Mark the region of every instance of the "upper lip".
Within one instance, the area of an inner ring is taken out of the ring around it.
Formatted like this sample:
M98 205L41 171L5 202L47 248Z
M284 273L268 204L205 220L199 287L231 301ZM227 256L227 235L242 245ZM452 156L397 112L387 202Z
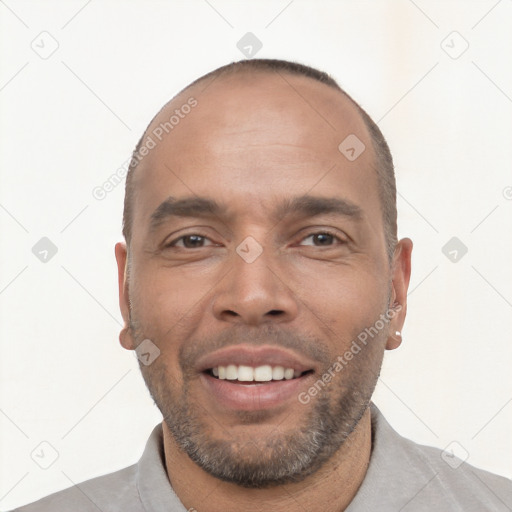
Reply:
M201 357L197 363L198 371L202 372L220 366L226 366L230 364L256 367L264 365L279 366L286 368L291 368L299 372L304 372L310 370L314 370L314 364L300 357L290 350L276 347L268 346L257 347L245 345L237 345L218 350Z

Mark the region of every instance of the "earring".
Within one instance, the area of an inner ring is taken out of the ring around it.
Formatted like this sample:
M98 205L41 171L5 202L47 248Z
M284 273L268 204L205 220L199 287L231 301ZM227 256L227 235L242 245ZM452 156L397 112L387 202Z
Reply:
M392 338L397 339L397 340L401 338L402 336L401 331L397 331L399 330L395 331L394 335L392 335Z

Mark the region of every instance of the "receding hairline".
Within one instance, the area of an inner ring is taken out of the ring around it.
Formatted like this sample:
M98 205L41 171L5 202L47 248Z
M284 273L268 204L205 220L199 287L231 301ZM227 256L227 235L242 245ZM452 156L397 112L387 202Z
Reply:
M317 79L314 75L307 75L293 69L296 68L283 69L267 67L260 65L249 65L248 63L254 64L266 59L259 60L235 62L233 66L227 65L212 71L198 78L186 86L165 103L149 123L140 140L138 146L154 125L163 113L175 106L181 106L183 100L189 98L196 90L199 95L214 83L218 83L221 79L240 78L251 75L272 76L276 74L299 79L308 79L314 84L321 84L326 86L330 89L340 93L342 97L348 100L348 104L353 107L354 111L358 118L363 121L363 125L367 132L367 136L371 139L372 137L371 133L364 118L361 114L361 109L357 102L337 84L337 82L326 73L320 72L321 79ZM136 166L131 170L135 170Z
M373 164L377 165L379 157L373 143L373 135L363 114L365 113L354 99L340 87L334 79L324 72L319 72L322 80L317 80L314 75L306 75L294 70L295 68L285 70L262 66L249 66L248 62L253 64L266 59L235 62L232 67L227 65L212 71L198 78L183 88L161 107L151 120L142 135L133 153L138 152L143 141L165 112L176 106L178 107L197 90L199 94L215 82L219 83L219 80L253 75L270 76L276 73L287 77L308 79L314 84L322 84L339 93L347 102L352 109L356 118L361 121L367 137L372 142L371 147L373 154ZM129 175L131 180L135 180L135 171L139 167L138 163L130 167Z
M377 175L378 183L378 192L380 201L386 240L387 253L390 259L392 255L392 250L397 241L396 232L396 189L392 157L384 137L375 122L357 102L327 73L298 63L268 59L255 59L248 61L240 61L231 63L216 69L198 78L179 91L176 95L163 105L148 125L135 149L134 154L138 151L146 135L163 112L197 89L199 94L219 79L255 74L268 75L275 73L289 77L308 78L340 93L353 108L357 118L362 124L371 142L372 157L372 166ZM132 184L134 172L139 165L135 164L129 171L126 182L125 209L126 214L123 224L123 233L128 244L131 238L133 201L135 195ZM394 203L390 206L390 197Z

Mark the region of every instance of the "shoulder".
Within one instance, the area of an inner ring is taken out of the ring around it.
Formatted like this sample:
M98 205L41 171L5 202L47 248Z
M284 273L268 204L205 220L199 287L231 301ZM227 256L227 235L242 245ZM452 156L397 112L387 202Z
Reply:
M11 512L67 512L71 510L79 512L99 512L110 512L122 510L128 512L136 512L143 511L138 492L136 479L137 471L137 464L131 466L112 473L91 479L45 497L35 502L16 509Z
M455 456L452 451L437 448L416 443L397 434L381 416L379 419L382 436L381 441L385 441L387 456L394 459L387 468L405 481L410 483L409 493L416 510L428 509L434 504L444 504L447 510L481 511L486 510L512 510L512 480L477 468Z
M415 459L417 464L423 466L425 473L431 475L431 480L426 483L425 494L435 496L443 497L446 503L465 506L464 510L476 510L479 505L481 510L490 510L489 506L493 506L492 510L512 510L512 480L475 467L457 457L450 451L418 444L402 438L403 446Z

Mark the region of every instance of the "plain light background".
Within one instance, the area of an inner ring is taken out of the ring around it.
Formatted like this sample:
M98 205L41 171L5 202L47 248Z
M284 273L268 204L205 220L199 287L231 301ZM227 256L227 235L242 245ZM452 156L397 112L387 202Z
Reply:
M444 448L448 445L472 464L512 478L512 343L512 170L512 1L274 1L242 2L218 0L166 1L74 1L46 2L5 0L0 2L1 193L0 198L0 436L0 509L7 510L76 483L136 463L151 430L162 419L147 392L133 354L123 350L118 342L121 319L118 307L114 243L120 239L124 181L99 201L91 193L124 165L146 125L162 104L195 78L223 64L245 58L236 43L249 31L263 44L256 57L293 59L329 72L378 122L390 145L396 163L400 236L409 236L415 242L407 319L401 349L388 353L374 400L397 431L415 441ZM44 264L31 249L43 237L49 238L59 251ZM467 247L467 253L453 263L441 250L454 235Z

